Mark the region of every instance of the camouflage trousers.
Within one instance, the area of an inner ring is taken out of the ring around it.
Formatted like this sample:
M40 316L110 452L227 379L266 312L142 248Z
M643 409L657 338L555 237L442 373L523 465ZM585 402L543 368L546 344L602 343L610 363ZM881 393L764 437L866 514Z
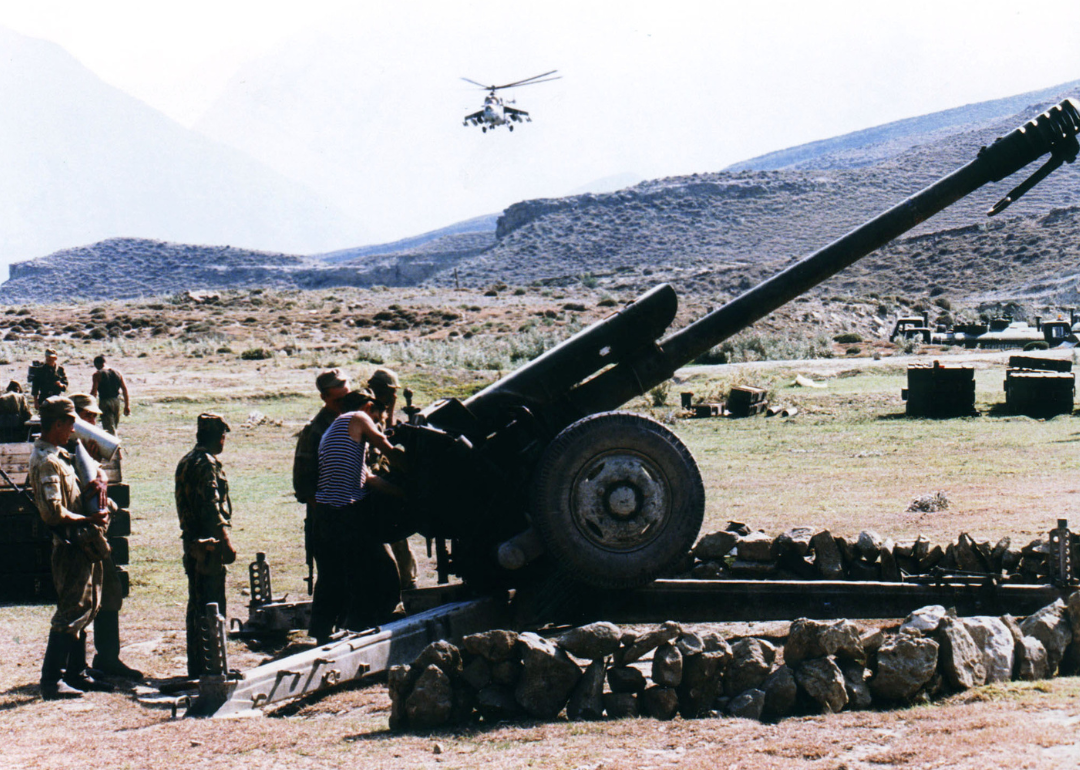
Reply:
M206 604L216 602L220 615L227 616L225 587L227 570L223 569L219 572L209 575L198 574L194 558L185 555L184 566L188 581L188 600L186 620L187 661L189 677L195 678L201 675L206 667L200 635L200 622L206 613Z
M52 618L50 628L52 632L66 633L77 636L91 623L101 608L105 567L102 561L92 562L81 548L54 537L51 560L52 579L58 596L57 609Z
M120 420L121 408L121 401L118 397L114 399L105 399L99 400L99 407L102 413L101 418L101 425L104 430L113 435L117 435L118 425Z

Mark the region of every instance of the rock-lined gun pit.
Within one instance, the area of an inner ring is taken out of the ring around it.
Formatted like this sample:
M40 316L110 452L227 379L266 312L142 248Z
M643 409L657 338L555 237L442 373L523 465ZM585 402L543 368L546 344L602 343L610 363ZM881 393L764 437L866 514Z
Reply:
M1018 622L1010 616L957 617L941 606L927 606L911 614L898 626L864 632L850 620L794 620L783 643L755 637L726 637L717 631L698 632L672 621L636 633L605 621L570 629L548 639L536 633L493 630L464 637L459 647L441 640L426 647L411 665L390 669L391 729L421 731L480 721L486 724L518 720L592 720L644 716L662 719L732 716L767 721L798 715L908 705L990 683L1043 678L1080 671L1080 618L1080 591Z

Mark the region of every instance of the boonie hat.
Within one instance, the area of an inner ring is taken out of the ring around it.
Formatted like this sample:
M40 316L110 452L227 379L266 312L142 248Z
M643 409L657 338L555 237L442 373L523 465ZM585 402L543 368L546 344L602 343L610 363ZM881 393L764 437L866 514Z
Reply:
M316 386L320 393L324 393L333 388L347 385L347 380L342 374L340 368L335 368L322 372L316 379Z
M396 373L389 369L381 368L376 370L368 381L369 388L375 390L381 387L396 389L400 386Z
M98 406L97 400L95 397L85 393L73 393L68 397L74 405L77 412L86 411L100 416L102 413Z

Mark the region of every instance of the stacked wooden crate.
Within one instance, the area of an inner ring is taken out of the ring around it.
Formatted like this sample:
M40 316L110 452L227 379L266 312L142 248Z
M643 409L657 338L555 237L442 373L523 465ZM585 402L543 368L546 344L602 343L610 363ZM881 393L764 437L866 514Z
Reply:
M1073 411L1075 394L1075 376L1072 370L1072 361L1068 359L1024 355L1010 356L1004 387L1008 410L1013 414L1021 414L1036 417L1048 417L1060 414L1069 414Z
M974 367L964 365L944 365L935 360L932 364L917 363L909 366L907 372L907 388L902 389L901 395L906 402L906 412L907 416L930 417L950 417L973 416L978 414L975 408L975 390Z
M31 499L28 479L29 459L34 444L28 442L0 443L0 467L8 478L0 477L0 602L11 603L20 602L51 601L55 599L50 566L52 535L42 521ZM129 592L129 578L126 567L129 561L128 537L130 533L129 486L123 483L119 455L103 467L109 480L108 493L120 509L112 518L108 532L114 562L119 568L124 595Z

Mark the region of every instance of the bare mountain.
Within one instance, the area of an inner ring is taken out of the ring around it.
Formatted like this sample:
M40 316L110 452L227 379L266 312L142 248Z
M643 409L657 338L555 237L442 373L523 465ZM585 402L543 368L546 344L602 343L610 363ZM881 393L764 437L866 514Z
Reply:
M617 192L528 201L511 206L500 216L493 236L490 218L481 218L398 242L332 252L319 259L143 241L112 240L16 266L12 280L0 287L0 302L56 301L91 274L106 275L78 296L127 297L192 288L247 286L416 285L483 287L496 283L571 286L579 284L629 294L669 280L681 291L718 302L750 287L799 258L823 246L973 158L979 149L1080 87L1079 81L1051 89L885 126L750 161L735 170L648 181ZM876 292L911 296L944 295L955 301L1038 297L1049 301L1076 302L1080 259L1080 169L1066 165L999 217L988 221L984 212L1020 178L984 188L827 282L820 291L861 295Z
M63 248L119 236L147 237L201 243L226 243L249 248L267 248L312 253L363 240L365 231L355 220L309 190L236 150L187 129L105 83L55 44L21 36L0 26L0 167L0 268L13 260L25 260Z
M882 127L828 143L778 153L763 166L777 165L782 154L788 167L762 170L746 169L649 181L620 192L524 202L508 208L499 221L496 246L457 265L457 276L444 272L431 280L438 284L484 285L498 279L510 284L537 282L566 285L582 282L614 289L640 290L664 278L683 290L729 297L842 235L972 159L980 148L1080 88L1080 80L1045 91L967 108L945 120L936 115L925 117L926 132L918 132L918 120ZM988 186L931 219L879 255L868 257L857 271L842 274L829 283L853 291L925 289L933 284L966 296L998 290L1017 292L1034 283L1046 286L1080 255L1075 228L1080 191L1077 169L1068 166L1049 177L1001 216L1003 222L1026 221L1024 228L1012 228L987 219L984 212L1034 167L1003 183ZM1014 265L1015 239L1027 237L1026 251L1042 257ZM957 259L937 260L931 246L947 243ZM895 268L918 255L919 272ZM1007 283L997 280L1004 270L1011 276ZM1053 221L1054 231L1037 223Z

